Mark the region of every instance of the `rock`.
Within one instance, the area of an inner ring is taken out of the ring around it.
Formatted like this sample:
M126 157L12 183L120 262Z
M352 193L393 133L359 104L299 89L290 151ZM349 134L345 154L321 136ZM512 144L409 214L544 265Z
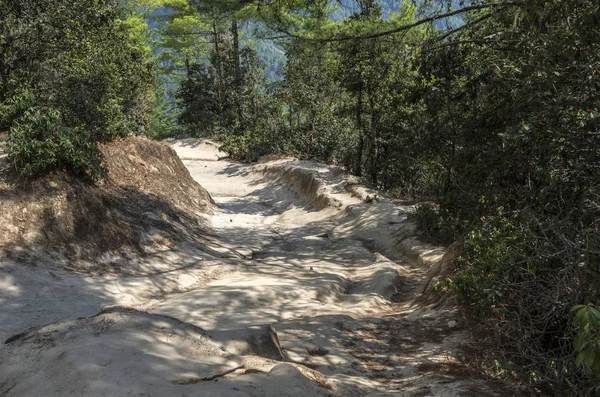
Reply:
M447 323L447 324L449 328L455 328L458 324L458 322L454 320L452 320Z
M385 256L378 252L374 252L371 257L370 260L375 263L385 262L389 262L389 259L385 257Z
M260 326L253 326L243 329L211 332L210 336L214 342L227 352L239 355L251 355L271 359L282 360L285 356L280 344L276 329L271 325L262 325Z
M317 347L313 348L307 348L307 352L312 356L323 356L327 355L330 351L327 349L325 349L320 347Z
M234 250L241 258L246 259L252 259L254 255L254 251L253 251L250 249L245 248L241 247L239 247Z
M371 203L375 201L378 201L377 195L375 193L373 196L367 195L364 201L366 202L364 203Z

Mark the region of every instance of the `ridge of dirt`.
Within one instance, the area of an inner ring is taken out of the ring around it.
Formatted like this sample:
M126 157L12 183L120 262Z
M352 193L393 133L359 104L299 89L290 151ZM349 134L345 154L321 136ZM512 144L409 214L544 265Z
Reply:
M96 273L114 272L122 274L133 274L139 271L132 263L182 244L202 243L209 227L204 215L214 209L214 203L208 192L195 182L173 149L163 144L136 137L132 137L100 146L108 174L107 179L95 185L83 182L62 173L57 173L31 181L21 181L13 177L6 165L0 168L0 201L2 205L0 216L0 258L22 264L59 268L65 266L80 271Z
M263 164L257 165L253 168L258 172L262 172L271 175L281 182L289 186L301 197L306 200L319 210L329 207L341 207L344 203L330 192L325 182L321 177L318 169L307 168L307 164L296 160L276 160ZM327 167L325 172L332 173L342 172L333 167Z
M415 261L419 266L428 268L439 263L446 252L446 248L425 243L420 241L415 225L407 221L407 215L415 210L416 205L398 205L375 190L361 184L358 178L347 174L340 167L289 158L272 160L267 157L261 159L261 163L252 167L253 171L273 176L278 183L287 184L300 196L320 210L332 207L344 211L344 216L355 219L352 233L357 237L372 241L377 240L378 250L387 251L390 256L404 255Z
M103 183L107 188L116 187L123 189L134 189L145 194L153 195L172 204L178 209L184 212L193 214L199 217L214 209L214 202L207 191L199 183L195 182L177 154L169 145L139 137L132 137L107 144L99 145L109 175Z

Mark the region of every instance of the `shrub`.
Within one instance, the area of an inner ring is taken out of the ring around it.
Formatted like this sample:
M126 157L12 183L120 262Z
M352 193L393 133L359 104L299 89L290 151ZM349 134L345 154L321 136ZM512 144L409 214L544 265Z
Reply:
M506 290L509 284L521 281L520 266L524 259L524 254L521 250L520 244L525 240L525 236L509 219L498 217L489 217L481 226L468 234L465 243L465 249L458 262L461 271L453 281L453 289L469 299L477 310L487 314L508 308L514 308L513 296L507 295Z
M223 135L223 144L220 149L228 154L232 158L240 161L249 162L257 161L260 157L269 154L274 154L278 152L272 140L268 139L264 126L258 125L253 130L249 131L242 135L237 135L227 134Z
M411 217L416 224L418 229L421 233L423 239L431 242L443 244L449 244L453 242L459 234L458 233L459 226L456 219L445 211L441 211L433 206L428 204L421 204L416 207L416 211Z
M555 220L544 220L525 212L509 218L505 216L489 216L468 234L463 251L456 262L457 272L436 285L437 289L453 290L470 306L489 338L484 346L488 361L496 363L493 369L496 374L508 374L547 390L559 391L559 395L592 395L597 388L596 379L600 365L600 313L595 305L577 305L600 299L599 249L600 241L596 226L581 223L575 227L569 223L560 223ZM575 311L575 318L570 314Z
M21 117L16 120L10 131L7 147L8 160L12 163L18 172L24 176L31 177L38 176L53 170L62 170L83 178L96 179L102 177L105 172L101 165L101 157L97 147L90 134L81 129L65 127L61 122L61 115L59 111L46 107L28 109Z
M35 104L35 96L33 91L25 85L24 87L20 81L11 80L7 85L6 91L9 95L4 101L0 100L0 129L9 128L13 120L14 120L20 117L30 108ZM4 87L0 86L0 90Z
M137 33L123 19L126 11L121 3L110 0L100 0L77 2L62 0L34 2L27 0L2 0L0 6L0 130L11 130L8 153L13 164L22 175L34 176L56 169L68 170L72 174L95 178L102 174L96 142L106 142L133 132L143 131L147 125L147 116L153 85L153 62L138 44Z
M576 366L579 367L582 365L595 377L600 379L600 307L592 304L586 305L577 305L572 308L572 311L575 312L575 323L578 328L578 332L574 340L574 346L578 354L576 358Z

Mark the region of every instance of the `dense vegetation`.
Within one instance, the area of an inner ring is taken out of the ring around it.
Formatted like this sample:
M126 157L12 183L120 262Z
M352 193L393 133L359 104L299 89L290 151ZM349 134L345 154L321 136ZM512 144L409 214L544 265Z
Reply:
M143 132L159 138L176 134L219 137L232 157L251 162L268 153L286 153L302 158L340 164L374 186L406 198L436 202L435 206L420 206L414 216L425 237L440 243L463 242L455 270L436 288L457 293L492 333L486 362L493 373L526 382L555 395L595 395L600 374L600 308L600 246L600 7L592 0L475 1L450 4L444 1L405 2L398 8L371 0L343 1L343 10L326 1L196 1L178 0L130 1L90 0L85 2L4 0L0 4L0 130L10 128L9 156L17 169L30 176L60 167L81 175L97 176L102 174L94 143L132 132ZM278 81L266 79L260 53L266 47L286 50L287 63ZM242 35L251 26L260 42Z
M154 81L151 64L146 60L145 43L134 37L118 1L104 0L77 2L62 0L43 1L23 0L3 0L0 4L0 130L11 129L8 145L9 160L25 175L38 175L52 169L61 168L80 175L94 178L102 175L101 162L95 143L110 140L141 128L147 121L148 108Z

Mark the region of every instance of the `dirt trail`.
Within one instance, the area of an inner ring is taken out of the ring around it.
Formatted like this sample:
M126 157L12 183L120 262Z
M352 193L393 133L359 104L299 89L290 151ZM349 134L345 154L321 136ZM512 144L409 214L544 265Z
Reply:
M192 175L212 196L219 208L208 218L212 225L214 246L202 253L192 250L172 253L172 263L154 274L133 277L97 276L21 267L8 263L2 264L0 283L0 337L8 342L0 349L0 396L183 396L505 396L517 394L479 376L455 358L461 343L468 338L460 317L449 308L433 310L413 303L428 281L428 268L441 258L443 250L417 244L405 215L411 208L374 198L375 193L361 187L334 167L285 159L249 166L226 161L211 142L185 141L173 145Z

